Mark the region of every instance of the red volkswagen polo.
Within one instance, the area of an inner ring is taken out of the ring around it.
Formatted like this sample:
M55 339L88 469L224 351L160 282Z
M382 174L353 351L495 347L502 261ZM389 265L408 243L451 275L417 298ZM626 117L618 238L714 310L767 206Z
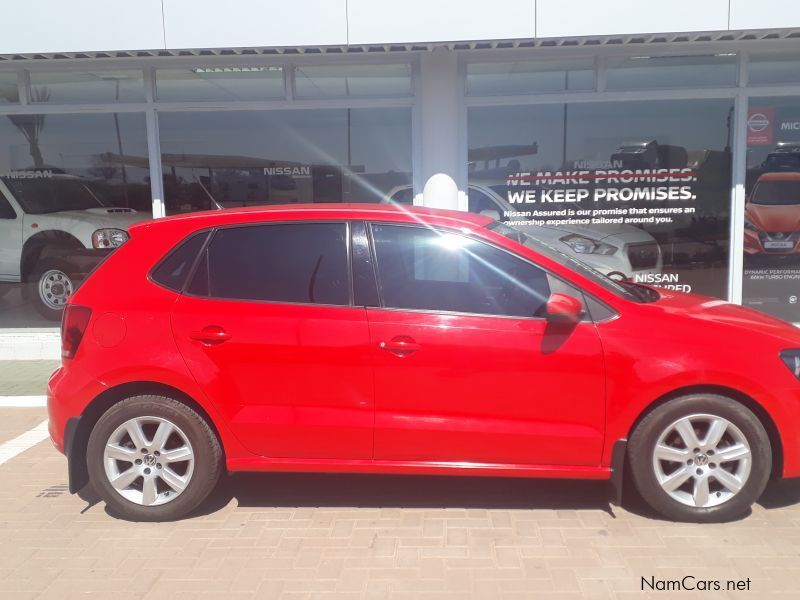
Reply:
M50 431L56 447L67 454L71 491L90 481L112 511L131 520L163 520L181 517L202 503L224 471L318 471L610 479L619 491L626 460L635 486L655 509L672 520L716 521L740 517L763 491L770 476L800 476L800 332L788 324L727 302L610 280L562 253L487 217L467 213L361 205L312 205L223 211L168 218L132 226L130 240L108 258L73 296L62 320L63 362L48 384Z

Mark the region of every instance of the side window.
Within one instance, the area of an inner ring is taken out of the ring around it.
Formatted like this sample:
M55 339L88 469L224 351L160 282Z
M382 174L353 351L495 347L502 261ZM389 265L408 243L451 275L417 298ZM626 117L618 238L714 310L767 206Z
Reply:
M7 219L12 220L17 218L16 212L11 205L2 192L0 192L0 219Z
M449 311L491 315L526 317L541 317L550 294L548 275L542 269L493 246L458 234L411 226L373 224L372 230L383 305L392 308Z
M185 282L205 241L208 236L208 232L203 232L191 236L176 247L156 266L152 273L152 280L174 291L180 292L183 288Z
M207 253L190 286L190 293L205 292L215 298L338 305L348 305L350 301L350 288L346 237L347 229L346 223L293 223L244 226L217 230L207 249Z

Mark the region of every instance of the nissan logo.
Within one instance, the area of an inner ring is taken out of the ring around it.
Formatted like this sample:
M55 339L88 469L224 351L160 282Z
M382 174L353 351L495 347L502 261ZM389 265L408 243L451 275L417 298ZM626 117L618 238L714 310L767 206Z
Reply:
M765 130L770 124L768 117L763 113L754 113L748 118L747 125L749 130L753 132L760 132Z

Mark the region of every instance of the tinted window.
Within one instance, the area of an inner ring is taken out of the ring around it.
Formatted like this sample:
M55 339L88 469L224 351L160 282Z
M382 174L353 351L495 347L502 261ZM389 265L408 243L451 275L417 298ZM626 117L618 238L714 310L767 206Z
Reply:
M181 291L196 258L208 236L208 232L204 232L192 236L178 246L157 266L152 275L153 280L162 285L175 291Z
M0 219L16 219L16 212L1 192L0 193Z
M344 305L349 304L350 297L345 223L299 223L239 227L217 230L209 246L207 260L209 296L217 298Z
M422 228L391 225L372 226L383 305L394 308L419 309L524 317L543 316L545 303L550 293L548 278L544 271L504 251L461 235Z

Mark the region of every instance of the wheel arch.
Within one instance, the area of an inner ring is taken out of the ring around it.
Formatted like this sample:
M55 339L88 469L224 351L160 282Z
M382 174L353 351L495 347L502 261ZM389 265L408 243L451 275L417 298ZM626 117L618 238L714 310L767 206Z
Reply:
M120 384L103 391L86 406L81 415L80 420L72 434L67 453L70 491L74 493L83 488L89 481L86 461L86 452L91 432L101 416L113 406L123 400L134 396L147 395L167 396L188 406L204 419L219 440L224 460L225 446L217 425L203 406L187 393L171 385L150 381L135 381Z
M641 411L628 430L627 439L629 439L633 432L644 418L657 407L676 398L689 395L706 393L719 395L727 397L741 404L750 410L759 420L767 433L772 449L772 477L778 476L783 473L783 455L784 451L780 433L774 420L764 406L750 396L736 389L724 386L699 384L699 385L686 386L672 390L655 399Z
M24 242L20 258L20 275L22 282L26 281L38 262L45 248L49 246L56 246L62 248L85 248L78 238L71 234L60 230L45 230L37 233L31 236Z

